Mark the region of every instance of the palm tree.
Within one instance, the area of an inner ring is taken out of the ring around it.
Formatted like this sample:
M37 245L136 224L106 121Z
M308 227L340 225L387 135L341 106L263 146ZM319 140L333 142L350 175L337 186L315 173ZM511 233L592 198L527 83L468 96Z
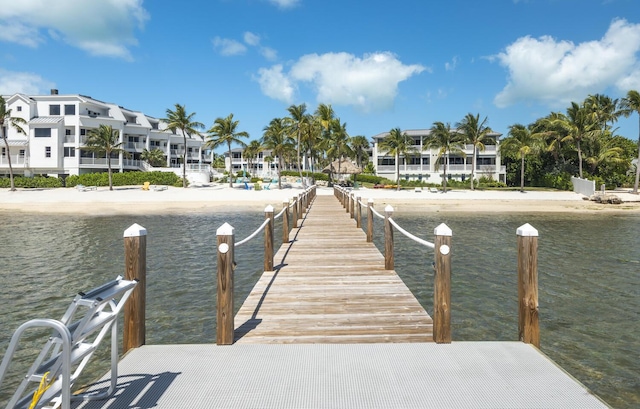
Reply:
M461 132L467 140L464 142L472 144L473 148L471 180L470 185L472 190L474 190L474 182L477 157L477 151L484 151L485 149L484 141L488 134L493 131L487 125L487 116L480 122L478 113L475 117L470 113L468 113L461 122L455 125L459 132Z
M293 141L287 131L286 122L283 118L275 118L270 121L268 126L264 128L262 142L265 148L271 151L272 155L278 156L278 165L277 169L278 177L278 188L282 189L281 180L281 171L284 165L284 159L293 149Z
M228 155L230 163L229 176L229 186L233 188L232 167L231 143L237 143L244 147L246 145L240 138L250 137L248 133L244 131L237 131L239 120L234 121L232 112L225 118L218 117L212 126L207 132L209 136L209 139L205 145L207 147L213 149L221 145L226 144L228 149Z
M259 140L253 140L244 148L243 152L243 156L247 159L248 165L251 173L252 170L253 160L257 158L259 154L263 151L263 147Z
M568 135L562 140L575 142L578 155L579 177L583 179L583 163L581 143L584 139L592 137L599 131L598 126L598 122L585 106L572 102L570 107L567 110L567 114L561 117L560 125Z
M185 107L186 106L175 103L175 111L167 108L166 112L167 118L163 119L167 124L167 129L174 133L179 129L182 133L183 137L184 150L183 157L183 188L187 187L186 169L187 141L187 136L196 135L200 135L198 129L204 128L204 124L193 120L196 112L187 114Z
M93 152L100 156L104 155L107 159L109 186L109 190L113 190L111 160L112 154L123 154L123 156L130 156L122 147L124 142L118 142L119 138L119 131L112 128L113 126L101 124L99 127L89 130L85 144L81 149Z
M400 191L400 156L407 158L409 154L417 152L416 151L412 144L413 139L408 137L406 133L402 132L400 128L395 128L390 130L388 135L379 143L379 150L395 157L397 184L397 190ZM406 167L406 158L405 160L405 169Z
M444 165L443 174L443 190L446 194L447 188L447 170L448 154L452 153L465 156L464 151L463 153L464 143L463 136L456 131L451 129L450 123L444 123L437 121L432 125L429 135L424 138L423 142L423 146L428 149L436 149L438 152L436 160L435 169L438 170L441 159Z
M299 173L300 179L304 186L304 181L301 168L301 136L305 122L309 119L306 114L306 104L302 103L304 104L298 105L292 105L287 109L291 117L289 120L292 132L296 133L297 149L297 165Z
M587 109L591 111L595 121L602 124L602 129L604 130L612 128L614 124L623 113L618 109L620 104L618 99L612 99L608 96L601 94L596 94L594 95L589 95L585 101L584 104ZM611 121L611 125L607 124Z
M166 159L165 154L161 149L156 148L151 150L144 149L140 156L141 159L147 161L151 166L155 167L160 166L166 163Z
M332 124L335 119L335 113L330 104L324 104L320 103L315 112L315 117L317 122L320 126L321 134L318 143L318 147L323 151L327 152L330 146L332 128ZM332 174L330 171L328 181L330 187L332 184Z
M607 132L599 138L592 142L590 154L585 159L586 163L590 165L591 174L594 174L600 165L611 164L617 164L624 163L625 159L621 156L624 154L624 150L620 146L615 146L615 142L607 130Z
M10 191L15 191L14 176L11 161L10 149L6 133L6 125L10 126L16 129L17 132L26 135L26 133L22 126L28 124L23 118L11 116L12 110L7 108L6 102L0 94L0 128L1 136L4 141L6 154L8 161L10 177Z
M635 90L630 90L625 98L622 99L621 104L622 111L624 116L628 117L634 112L638 113L639 121L639 126L638 149L638 161L636 164L636 172L633 193L638 194L639 183L640 177L640 93Z
M367 151L370 147L369 141L366 137L361 135L356 136L352 137L350 142L351 148L354 154L356 159L356 163L358 167L363 168L363 156L368 158ZM354 184L355 186L357 176L358 175L354 174Z
M524 192L525 157L533 153L537 153L541 147L541 140L538 134L532 133L532 126L526 127L521 124L515 124L509 127L509 137L504 139L500 145L500 150L503 154L515 157L520 157L521 161L521 178L520 191Z
M350 138L346 130L347 124L340 121L340 118L336 118L332 121L331 126L330 139L326 141L327 143L327 155L331 164L336 159L338 159L338 175L342 174L341 173L342 158L346 157L352 157L352 152L349 143Z

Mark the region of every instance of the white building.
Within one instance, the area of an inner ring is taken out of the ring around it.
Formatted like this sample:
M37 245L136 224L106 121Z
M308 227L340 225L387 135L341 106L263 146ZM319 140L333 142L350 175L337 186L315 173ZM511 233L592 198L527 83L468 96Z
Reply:
M438 152L434 149L425 149L423 145L423 139L430 134L430 129L419 129L402 131L413 140L412 144L415 149L416 153L407 157L400 156L400 165L399 169L400 177L409 180L419 180L429 183L438 183L442 181L443 163L446 159L448 179L467 180L471 175L472 168L473 146L469 144L465 145L464 150L465 156L450 154L440 160L440 164L436 170ZM477 159L475 175L476 179L485 176L497 181L505 182L506 174L505 166L502 167L498 148L500 133L491 133L485 142L485 150L476 152ZM395 157L390 155L386 152L380 150L379 144L390 132L386 132L374 136L371 160L376 168L376 175L393 180L397 180Z
M119 140L130 156L120 155L111 159L111 166L115 171L140 170L150 170L148 164L140 159L140 154L145 150L159 149L164 152L168 168L179 168L185 149L183 137L180 133L174 134L166 130L165 124L161 120L110 103L106 103L83 95L59 95L57 90L51 90L51 95L33 96L18 94L3 96L13 117L20 117L26 121L26 125L22 126L27 135L19 133L6 123L5 133L10 151L1 142L0 167L0 174L9 174L8 154L15 174L28 176L42 174L53 176L70 175L106 171L107 167L106 158L99 158L93 153L81 149L85 142L88 131L97 128L102 124L111 126L119 132ZM199 136L187 138L187 161L188 167L203 165L210 166L209 152L203 152L203 140Z

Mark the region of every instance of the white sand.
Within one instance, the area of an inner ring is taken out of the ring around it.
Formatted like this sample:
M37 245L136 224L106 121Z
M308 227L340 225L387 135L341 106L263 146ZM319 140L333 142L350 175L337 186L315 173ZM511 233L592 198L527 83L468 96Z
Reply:
M174 212L227 210L235 208L262 210L269 204L277 210L281 208L283 201L295 198L303 191L300 185L280 190L272 186L271 190L249 191L239 187L233 189L220 183L202 187L176 188L170 187L164 191L143 191L139 186L117 187L111 192L106 186L92 191L79 191L74 188L42 189L22 189L12 192L7 189L0 189L0 210L47 213L116 214L141 214ZM444 193L416 192L412 190L397 191L390 189L369 189L363 188L353 191L365 202L372 197L376 209L381 209L388 204L394 205L395 211L492 212L640 212L640 196L625 193L615 192L625 203L618 205L603 205L584 200L581 195L570 192L508 192L455 190ZM318 188L318 194L330 195L334 190L327 188Z

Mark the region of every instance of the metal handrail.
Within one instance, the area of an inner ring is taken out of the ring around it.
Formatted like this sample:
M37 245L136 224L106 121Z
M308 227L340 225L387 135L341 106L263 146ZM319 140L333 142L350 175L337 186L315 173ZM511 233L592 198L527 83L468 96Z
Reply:
M237 247L246 243L255 237L256 237L257 234L261 232L270 221L269 217L261 224L261 226L256 229L251 235L244 239L234 244L234 247Z
M429 242L414 235L408 232L401 227L390 217L388 219L391 224L400 232L407 237L417 243L429 248L434 249L435 247L434 243Z

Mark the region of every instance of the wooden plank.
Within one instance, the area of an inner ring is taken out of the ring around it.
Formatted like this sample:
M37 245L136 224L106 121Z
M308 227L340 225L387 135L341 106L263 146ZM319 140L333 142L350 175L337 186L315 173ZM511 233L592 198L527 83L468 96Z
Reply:
M372 242L367 242L365 232L355 227L356 223L333 196L318 196L310 206L306 215L290 233L290 242L282 245L274 257L274 271L265 271L235 316L235 338L237 343L358 343L396 342L432 342L433 321L394 270L385 270L385 259Z

